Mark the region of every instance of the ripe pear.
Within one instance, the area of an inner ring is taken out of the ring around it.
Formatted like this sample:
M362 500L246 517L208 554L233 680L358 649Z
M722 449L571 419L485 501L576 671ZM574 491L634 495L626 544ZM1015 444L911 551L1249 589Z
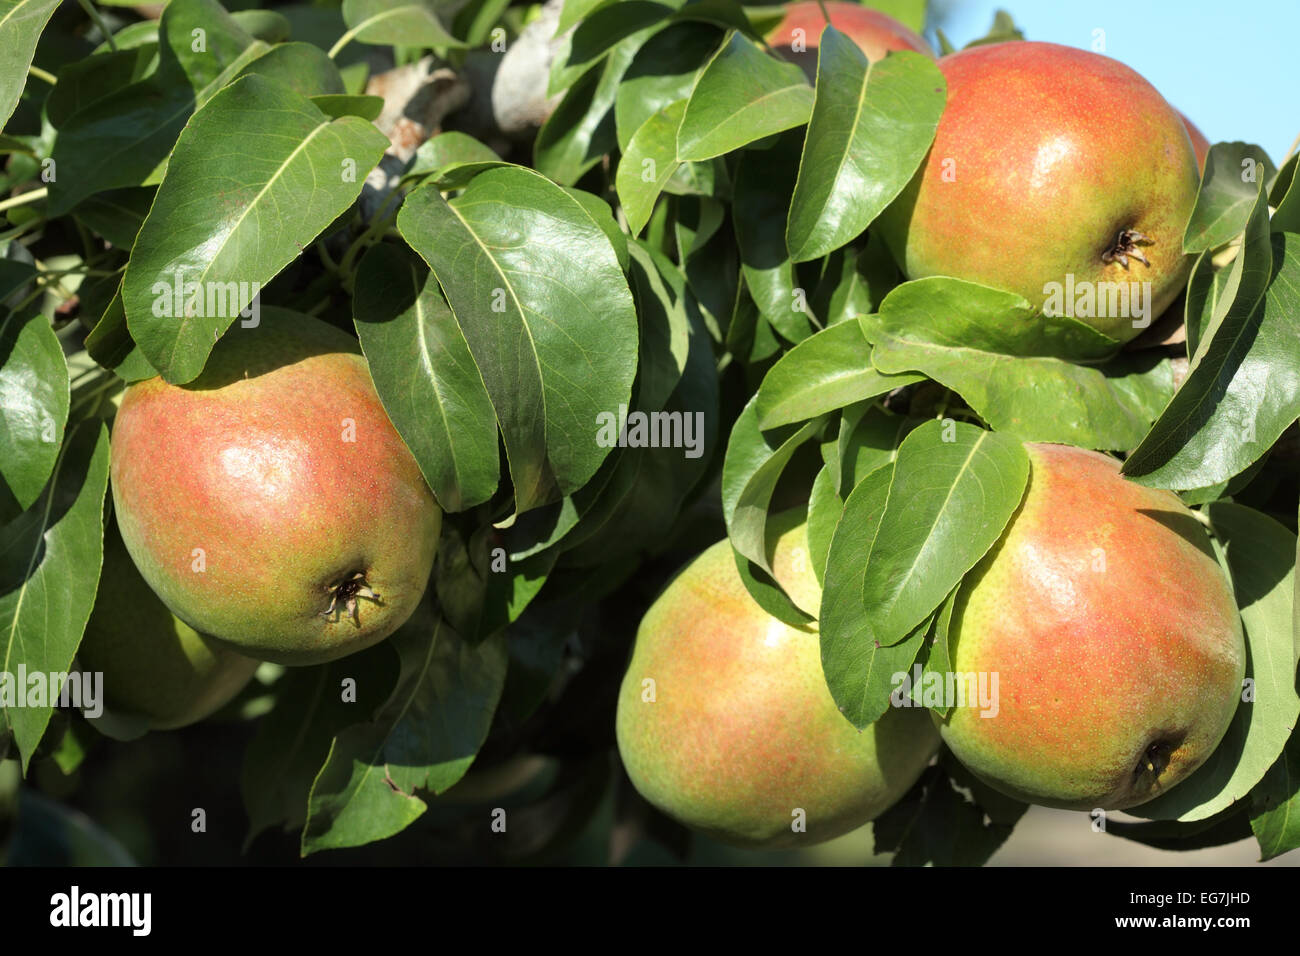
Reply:
M911 788L937 749L939 739L924 710L893 709L861 733L839 712L824 681L817 628L797 629L780 622L755 603L740 580L728 541L711 546L677 574L643 618L620 693L616 726L619 751L632 782L647 800L682 823L729 843L757 849L807 845L847 833L879 815ZM786 512L769 522L774 541L772 566L777 578L801 607L816 610L821 589L811 568L805 528L798 512ZM794 826L806 816L806 833Z
M317 664L354 653L387 637L411 615L423 595L434 560L442 514L413 457L387 417L354 339L310 317L267 309L256 328L235 327L216 345L201 376L183 387L156 377L127 387L112 432L111 485L122 538L143 577L173 613L200 632L245 655L291 665Z
M1092 289L1102 304L1085 310L1108 314L1075 317L1115 340L1128 342L1170 305L1182 289L1193 262L1182 250L1182 238L1200 186L1196 158L1179 113L1143 78L1127 66L1099 54L1048 43L1017 41L969 48L937 61L947 81L947 101L930 154L911 182L877 221L877 229L908 279L946 274L1021 295L1037 308L1051 308L1052 284ZM1130 299L1127 309L1109 305L1109 285L1138 286L1147 315L1140 318Z
M968 577L955 604L950 633L951 666L956 672L998 674L999 700L995 716L984 718L975 707L953 707L945 721L933 712L945 743L965 766L996 789L1026 801L1064 809L1125 809L1155 798L1181 782L1211 755L1226 731L1239 701L1246 657L1242 626L1230 584L1213 557L1205 529L1175 495L1125 481L1114 458L1064 445L1028 445L1032 470L1025 498L1000 541Z
M825 4L830 24L855 42L872 63L881 60L889 51L912 51L935 57L934 51L924 39L909 28L885 14L846 0L831 0ZM816 0L787 4L783 20L767 34L766 41L782 57L801 66L811 81L815 81L820 37L827 24L827 20Z
M234 698L250 680L260 662L240 655L208 639L171 614L142 578L124 547L114 523L110 522L105 534L105 553L97 596L76 658L83 671L103 674L104 704L115 713L143 719L153 729L174 729L200 721Z

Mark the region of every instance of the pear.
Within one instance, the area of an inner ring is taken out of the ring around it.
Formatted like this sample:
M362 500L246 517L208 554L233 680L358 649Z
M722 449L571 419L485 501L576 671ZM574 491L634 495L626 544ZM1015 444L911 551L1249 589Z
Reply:
M156 376L127 387L112 430L111 485L122 538L145 580L174 614L196 630L248 656L295 666L320 663L354 653L387 637L412 614L426 588L440 533L441 511L416 462L385 413L355 339L308 316L267 309L256 328L233 327L215 347L201 376L187 385L173 385Z
M1076 319L1117 341L1129 341L1172 303L1184 285L1193 262L1182 250L1182 239L1200 187L1196 156L1180 115L1142 76L1117 61L1092 52L1047 43L1017 41L974 47L943 57L937 62L947 81L947 103L928 157L907 187L877 221L877 229L908 279L947 275L1022 295L1032 306ZM1070 303L1059 301L1061 287L1079 290Z
M1065 809L1125 809L1155 798L1180 783L1210 756L1228 728L1240 698L1246 658L1242 625L1231 586L1213 556L1206 530L1174 494L1130 483L1120 475L1117 461L1105 455L1064 445L1028 445L1032 470L1025 498L1001 539L961 586L952 616L949 645L955 672L998 674L998 707L990 718L974 707L952 707L946 720L932 711L945 743L966 767L997 790L1029 802Z
M876 817L911 788L937 749L938 738L925 710L892 709L861 733L838 711L825 682L816 627L794 628L769 615L750 597L737 572L730 544L725 540L710 547L678 573L644 616L619 696L616 727L619 750L631 781L647 800L682 823L731 844L757 849L808 845L846 833ZM787 512L770 520L774 574L800 606L815 610L820 604L820 587L811 567L805 529L798 512Z

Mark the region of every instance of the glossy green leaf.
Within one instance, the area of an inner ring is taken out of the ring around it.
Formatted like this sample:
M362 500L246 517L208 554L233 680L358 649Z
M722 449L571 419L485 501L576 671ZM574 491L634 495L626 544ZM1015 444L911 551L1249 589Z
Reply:
M514 484L517 511L522 512L574 491L590 479L610 450L599 439L603 415L615 416L628 401L636 367L637 323L633 299L608 236L578 200L537 173L517 166L481 172L460 195L448 202L427 185L409 194L397 219L400 232L433 269L464 334L498 415Z
M1196 253L1222 245L1238 235L1246 227L1263 184L1276 174L1276 169L1264 151L1256 146L1240 142L1213 144L1208 155L1196 204L1187 226L1183 240L1184 252Z
M386 838L402 830L425 812L427 805L420 793L442 794L467 772L486 736L504 684L508 659L503 632L471 646L442 621L430 622L425 614L417 614L417 620L409 623L390 639L401 657L401 669L396 688L372 722L347 728L335 737L328 756L312 788L302 839L303 856L326 849L356 846Z
M769 575L772 571L766 551L767 540L766 525L771 497L783 470L799 447L814 436L821 424L819 420L806 423L797 429L789 427L767 435L759 429L755 398L750 400L735 423L728 443L722 478L722 506L729 537L735 550L756 564Z
M676 135L686 104L682 99L649 117L632 137L619 162L616 178L616 188L632 235L638 235L649 221L654 205L665 185L679 166L676 156Z
M46 317L33 309L19 313L0 311L0 525L32 506L43 490L56 462L68 415L70 396L69 374L60 342Z
M178 137L192 113L269 47L248 35L215 0L172 0L161 14L159 64L155 74L116 91L70 117L60 129L52 153L57 176L50 183L49 207L51 215L60 216L86 197L104 190L156 183ZM203 49L195 50L195 30L203 37Z
M946 99L946 82L931 58L912 52L898 52L871 64L856 43L833 27L828 27L820 39L816 96L789 214L786 237L792 260L800 262L819 258L856 238L906 186L930 148Z
M199 374L216 340L252 301L259 285L269 281L356 199L367 172L374 166L389 143L371 124L352 116L331 119L304 97L281 84L251 74L228 86L195 115L178 142L151 210L138 236L124 280L123 299L130 333L152 365L171 382L188 382Z
M764 378L757 394L757 411L760 428L766 429L810 419L850 404L883 394L896 388L924 380L923 376L911 374L885 375L871 365L871 348L857 323L847 322L822 330L797 345L777 361Z
M648 39L639 49L625 72L616 94L615 113L618 148L625 152L634 135L649 118L672 104L689 97L700 69L718 46L721 32L694 22L670 25ZM675 130L672 152L676 155Z
M1295 175L1300 166L1300 154L1295 154L1287 161L1279 172L1270 189L1270 205L1276 207L1270 219L1270 229L1275 232L1285 232L1300 233L1300 178Z
M795 133L782 138L773 149L762 151L749 151L742 155L736 175L732 213L745 283L760 313L788 342L800 342L811 333L810 322L815 322L806 291L800 285L786 247L784 225L797 173L800 143Z
M1300 846L1300 735L1293 734L1282 754L1250 793L1250 825L1260 847L1261 861L1273 859Z
M730 35L701 73L691 94L678 134L678 157L684 160L702 160L722 155L766 137L807 123L812 112L814 95L800 67L768 55L755 42L736 31Z
M471 136L457 131L448 131L433 136L418 147L416 153L404 175L410 177L432 175L437 179L457 168L467 166L483 168L502 164L502 160L490 147Z
M254 73L266 79L282 83L305 97L312 98L325 95L342 96L345 92L343 80L333 61L319 47L303 42L281 43L262 54L242 68L234 79ZM332 116L343 114L331 112Z
M883 646L875 644L869 615L864 612L861 596L866 564L889 497L894 469L890 464L871 473L848 495L840 521L835 529L825 566L819 624L823 669L831 695L844 716L861 730L876 720L890 708L890 697L896 685L893 675L908 671L919 652L928 627L928 621L901 642Z
M342 94L319 94L310 96L311 102L329 117L355 116L367 121L375 121L382 111L384 102L382 97L366 95Z
M139 47L96 54L67 64L59 71L58 83L50 92L45 104L46 117L54 127L61 128L78 111L89 107L131 83L145 78L143 70L156 56L156 47L152 53L149 47Z
M378 393L391 420L410 449L444 511L459 512L490 499L499 482L499 458L495 414L482 379L460 329L427 265L409 250L386 244L371 248L358 268L353 308L357 331Z
M75 218L118 248L125 250L130 250L152 204L155 194L154 188L137 187L103 192L90 197L78 204L73 214Z
M534 162L539 171L561 184L571 185L615 148L616 142L613 107L621 80L640 45L659 28L655 25L635 32L621 40L604 60L600 68L592 71L569 89L539 131L534 146ZM640 0L620 0L637 4Z
M560 34L568 30L597 10L619 0L564 0L555 33Z
M653 411L662 408L677 386L685 370L689 353L691 328L684 300L665 280L654 254L638 242L631 245L632 265L630 273L640 321L639 364L637 384L637 407Z
M398 654L388 641L325 666L288 668L274 686L274 706L260 721L244 753L240 787L249 821L245 850L262 830L282 822L285 829L299 829L305 822L312 785L329 753L333 738L350 726L366 722L389 698L397 680Z
M561 37L559 48L551 64L547 93L553 95L566 90L603 62L611 50L626 46L628 40L639 37L634 46L665 25L678 3L661 3L650 0L617 0L617 2L593 11L570 33ZM614 102L611 93L610 106Z
M1048 328L1021 298L971 283L941 277L905 283L890 293L877 314L859 320L873 346L872 363L883 373L919 371L953 389L996 430L1012 433L1027 441L1052 441L1100 449L1127 449L1138 443L1174 392L1172 373L1166 358L1131 352L1102 366L1084 366L1052 357L1017 358L1012 352L1035 340L1042 350L1063 348L1072 338Z
M11 730L25 771L53 711L51 700L17 699L19 673L63 674L68 673L93 605L103 555L103 509L108 477L108 435L102 420L86 419L70 430L44 492L30 509L0 529L0 736Z
M1300 361L1295 346L1300 330L1300 235L1269 233L1262 200L1247 233L1247 243L1240 254L1242 272L1236 295L1219 325L1201 345L1188 376L1151 431L1123 465L1125 474L1144 484L1178 490L1211 486L1243 471L1267 451L1287 427L1300 416Z
M930 614L998 540L1022 499L1029 475L1029 458L1019 440L962 423L930 421L913 430L899 447L890 496L867 558L863 576L862 607L870 619L864 626L878 645L891 645L904 638Z
M32 62L37 43L44 28L58 6L58 0L0 0L0 91L0 129L6 123L15 110L27 81L28 69Z
M444 26L438 14L438 5L428 0L342 0L343 17L354 39L369 44L426 47L445 49L465 48L465 43L451 35Z
M1293 636L1296 536L1264 514L1234 503L1220 502L1206 506L1217 551L1230 574L1245 631L1248 651L1247 675L1253 700L1243 700L1216 751L1189 777L1165 795L1128 811L1143 818L1194 821L1210 817L1245 797L1277 761L1300 715L1300 700L1296 688L1296 660Z

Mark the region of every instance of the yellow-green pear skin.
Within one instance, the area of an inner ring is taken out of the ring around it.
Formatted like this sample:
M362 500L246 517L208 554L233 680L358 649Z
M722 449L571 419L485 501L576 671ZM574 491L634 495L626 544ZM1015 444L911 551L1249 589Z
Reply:
M677 574L643 618L617 705L617 740L623 762L634 785L649 802L682 823L730 844L753 848L805 846L847 833L880 815L913 785L938 748L938 737L924 709L892 709L861 733L838 711L824 680L817 629L794 629L771 616L750 597L739 576L728 540L707 549ZM804 525L797 511L772 517L768 530L776 541L771 564L776 577L800 606L815 613L822 593L811 566Z
M106 529L104 562L97 597L76 659L84 672L102 672L105 704L113 713L144 719L153 730L175 729L200 721L232 700L247 684L260 663L236 653L202 635L174 616L143 580L121 540L114 521Z
M977 708L954 707L945 719L933 712L947 746L965 766L996 789L1029 802L1065 809L1126 809L1155 798L1181 782L1210 756L1227 730L1240 699L1247 655L1241 622L1230 584L1213 556L1206 531L1175 494L1138 485L1121 477L1118 461L1101 453L1060 445L1028 445L1032 471L1023 502L998 543L968 577L955 602L949 637L952 668L959 673L998 673L997 715L985 719Z

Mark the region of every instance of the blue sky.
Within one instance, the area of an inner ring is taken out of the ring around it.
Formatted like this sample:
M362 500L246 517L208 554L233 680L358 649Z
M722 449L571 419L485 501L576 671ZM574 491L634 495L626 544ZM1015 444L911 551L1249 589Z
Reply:
M934 0L949 40L958 47L987 32L997 8L1008 10L1028 40L1048 41L1088 49L1093 48L1094 30L1104 30L1105 53L1137 70L1201 129L1210 141L1242 140L1260 145L1278 163L1300 131L1300 109L1295 106L1297 40L1300 36L1300 0L1181 0L961 0Z

